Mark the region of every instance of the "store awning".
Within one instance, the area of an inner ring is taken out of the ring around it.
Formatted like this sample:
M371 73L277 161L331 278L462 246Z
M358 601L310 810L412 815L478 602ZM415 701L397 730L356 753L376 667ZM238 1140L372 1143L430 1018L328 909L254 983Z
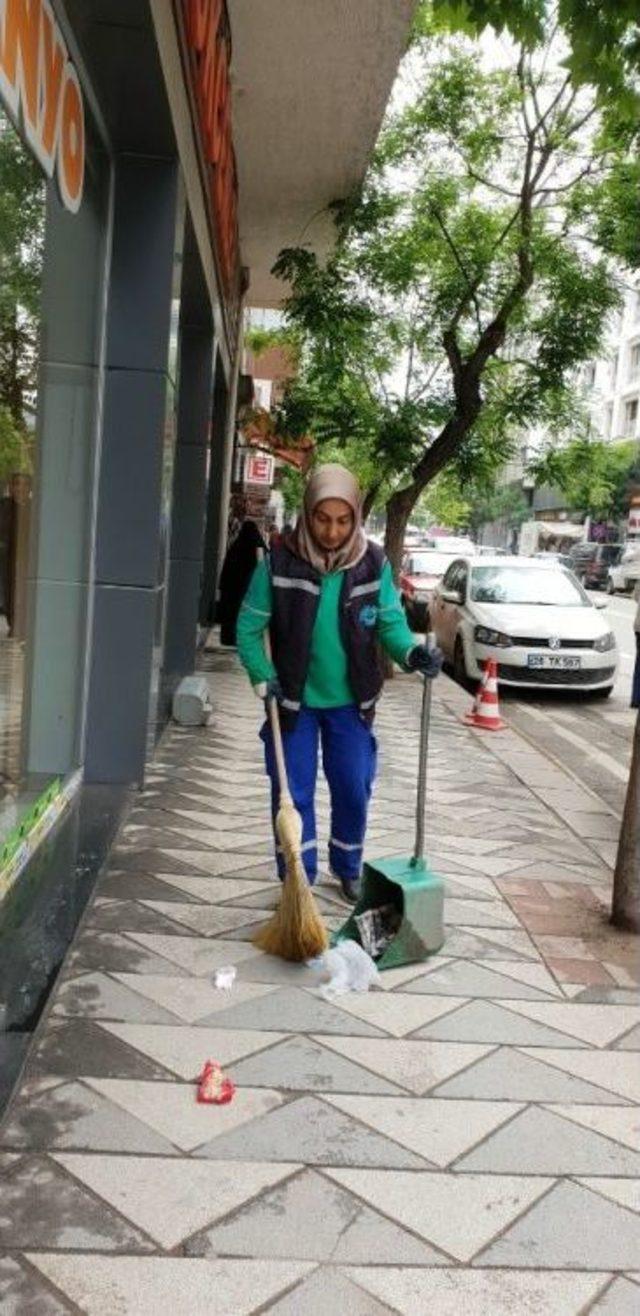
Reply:
M398 67L406 46L416 0L273 0L228 0L232 37L233 130L239 177L240 239L243 261L250 271L249 304L262 307L277 306L283 297L283 286L269 274L281 248L306 243L321 251L331 244L332 226L326 206L349 193L360 183L376 139Z

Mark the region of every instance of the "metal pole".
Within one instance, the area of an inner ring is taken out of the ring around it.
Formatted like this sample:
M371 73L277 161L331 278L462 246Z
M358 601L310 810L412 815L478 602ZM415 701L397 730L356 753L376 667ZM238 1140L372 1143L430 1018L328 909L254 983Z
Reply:
M427 779L428 745L432 698L432 679L425 677L423 681L423 686L420 729L419 761L418 772L416 814L416 833L414 853L410 866L415 867L424 860L425 834L425 814Z

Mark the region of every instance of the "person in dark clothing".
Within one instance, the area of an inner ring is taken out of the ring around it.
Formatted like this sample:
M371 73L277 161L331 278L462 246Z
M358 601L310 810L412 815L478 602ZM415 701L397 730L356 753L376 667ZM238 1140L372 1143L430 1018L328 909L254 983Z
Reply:
M255 521L246 520L226 554L220 578L220 596L218 613L221 629L221 644L228 646L235 646L237 617L248 586L259 559L259 551L266 552L266 546Z

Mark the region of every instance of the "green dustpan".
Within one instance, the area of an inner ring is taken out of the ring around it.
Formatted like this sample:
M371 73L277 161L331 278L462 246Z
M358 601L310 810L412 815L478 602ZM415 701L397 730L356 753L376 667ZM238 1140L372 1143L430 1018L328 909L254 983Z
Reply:
M386 950L376 961L378 969L395 968L409 963L422 961L441 947L444 941L443 911L444 905L444 881L429 869L424 859L425 819L428 743L431 708L432 681L424 678L421 714L415 845L413 856L387 858L364 865L360 897L350 917L333 938L333 944L349 939L361 942L355 917L368 910L391 904L395 905L401 917L399 928Z

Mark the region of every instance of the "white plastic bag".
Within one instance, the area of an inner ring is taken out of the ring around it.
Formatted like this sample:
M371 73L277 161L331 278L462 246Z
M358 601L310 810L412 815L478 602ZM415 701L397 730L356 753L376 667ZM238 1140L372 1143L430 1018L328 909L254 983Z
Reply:
M374 962L358 943L348 938L325 953L318 962L327 980L320 986L320 994L327 1000L351 991L366 992L371 986L379 984L379 972Z

